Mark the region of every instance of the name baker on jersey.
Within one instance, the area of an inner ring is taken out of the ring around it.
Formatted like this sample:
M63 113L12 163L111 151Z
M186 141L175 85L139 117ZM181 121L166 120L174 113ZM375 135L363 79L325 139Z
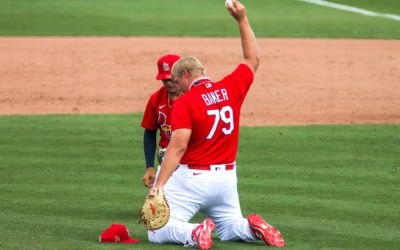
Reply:
M228 95L226 89L222 88L223 89L218 89L214 91L206 93L201 95L207 106L209 105L216 104L225 100L229 100Z

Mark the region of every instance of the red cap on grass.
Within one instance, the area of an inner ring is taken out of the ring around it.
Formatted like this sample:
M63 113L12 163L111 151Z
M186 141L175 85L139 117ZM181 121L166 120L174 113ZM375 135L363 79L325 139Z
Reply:
M171 79L171 70L174 63L180 59L180 57L181 56L168 54L160 58L157 63L158 69L158 73L156 77L156 80L167 80Z
M139 240L131 238L129 235L129 232L126 226L121 224L113 224L100 235L99 240L101 242L118 242L130 244L139 242Z

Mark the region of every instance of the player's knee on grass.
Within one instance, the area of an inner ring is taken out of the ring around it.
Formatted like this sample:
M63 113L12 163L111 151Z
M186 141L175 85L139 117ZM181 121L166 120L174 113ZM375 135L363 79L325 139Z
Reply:
M254 242L255 240L251 233L247 220L244 218L242 218L237 220L225 223L222 225L217 225L216 231L221 241L239 241Z

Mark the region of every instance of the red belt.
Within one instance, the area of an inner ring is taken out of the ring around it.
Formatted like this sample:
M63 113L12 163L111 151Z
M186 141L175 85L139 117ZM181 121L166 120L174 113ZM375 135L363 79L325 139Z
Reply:
M235 168L235 164L233 163L229 164L224 164L206 165L193 165L191 164L187 165L189 169L196 170L206 170L211 171L228 170L232 170Z

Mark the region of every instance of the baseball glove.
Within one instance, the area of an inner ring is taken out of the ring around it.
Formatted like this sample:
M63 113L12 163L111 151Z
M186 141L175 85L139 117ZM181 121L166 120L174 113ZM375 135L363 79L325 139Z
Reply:
M141 212L141 218L147 230L156 230L161 228L168 222L170 215L170 209L167 201L164 195L163 189L155 187L150 189L147 195L147 197L142 207Z

